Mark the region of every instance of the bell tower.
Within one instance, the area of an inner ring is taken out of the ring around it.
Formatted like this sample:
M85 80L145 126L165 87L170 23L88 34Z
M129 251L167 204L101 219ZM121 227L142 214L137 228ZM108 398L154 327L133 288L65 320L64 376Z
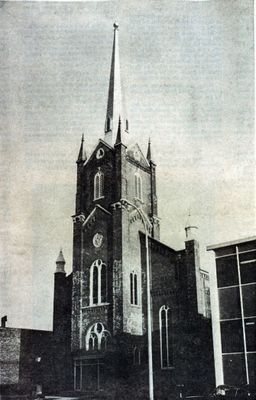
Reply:
M128 121L123 107L118 42L118 26L115 22L106 117L104 139L100 139L97 145L89 156L85 148L86 140L82 137L77 163L77 178L76 211L73 217L73 269L72 308L72 331L71 346L74 357L74 377L80 374L88 376L89 371L80 372L86 356L98 360L110 349L115 350L118 336L142 337L146 330L143 299L146 295L144 288L145 284L145 274L141 252L141 232L145 234L145 226L142 216L149 222L151 236L159 240L159 221L157 215L156 176L156 166L152 158L151 142L148 146L147 156L145 156L137 143L128 146ZM90 379L86 384L77 378L75 385L82 390L83 385L90 385Z

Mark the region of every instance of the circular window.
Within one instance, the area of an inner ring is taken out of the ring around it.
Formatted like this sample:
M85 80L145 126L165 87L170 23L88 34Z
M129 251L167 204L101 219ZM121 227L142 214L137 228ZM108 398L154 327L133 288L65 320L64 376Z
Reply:
M100 148L97 150L96 157L98 159L104 158L103 157L105 153L103 148Z
M103 239L103 235L99 233L96 233L93 238L93 245L97 248L98 248L102 245Z

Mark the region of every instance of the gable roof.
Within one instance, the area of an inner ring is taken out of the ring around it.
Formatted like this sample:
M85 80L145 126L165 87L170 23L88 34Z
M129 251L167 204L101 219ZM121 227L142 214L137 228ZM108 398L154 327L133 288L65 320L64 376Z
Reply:
M100 146L100 145L104 146L109 149L109 150L114 151L114 148L107 143L102 139L99 139L99 140L97 144L92 152L88 158L84 163L83 166L87 165L87 164L94 156Z
M127 154L128 158L137 164L145 168L147 168L149 167L149 163L148 161L141 150L138 144L136 142L135 144L128 148L127 150ZM138 156L136 157L135 155L137 151ZM140 159L137 159L138 158Z

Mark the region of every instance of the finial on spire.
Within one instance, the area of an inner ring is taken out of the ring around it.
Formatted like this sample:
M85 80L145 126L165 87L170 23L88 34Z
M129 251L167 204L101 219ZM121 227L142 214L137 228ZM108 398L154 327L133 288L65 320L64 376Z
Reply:
M84 134L82 134L81 143L79 152L78 156L77 163L82 163L87 160L86 152L84 146Z
M119 26L120 25L116 22L115 21L113 25L115 31L116 30L117 30Z
M57 259L56 262L56 269L55 273L65 273L65 263L66 263L63 255L62 248L61 248Z

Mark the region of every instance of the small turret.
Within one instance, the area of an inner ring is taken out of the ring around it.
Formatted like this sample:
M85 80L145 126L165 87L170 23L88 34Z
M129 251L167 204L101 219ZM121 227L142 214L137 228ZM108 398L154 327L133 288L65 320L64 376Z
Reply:
M187 222L185 228L186 238L185 240L187 241L192 240L196 240L197 236L197 232L198 228L196 225L191 223L191 214L189 209L189 212Z
M83 163L85 162L87 158L85 149L84 144L84 133L82 136L80 148L77 161L77 164Z
M65 264L66 264L62 251L62 250L61 248L58 256L58 257L56 261L56 269L55 273L62 273L66 274L65 269Z

